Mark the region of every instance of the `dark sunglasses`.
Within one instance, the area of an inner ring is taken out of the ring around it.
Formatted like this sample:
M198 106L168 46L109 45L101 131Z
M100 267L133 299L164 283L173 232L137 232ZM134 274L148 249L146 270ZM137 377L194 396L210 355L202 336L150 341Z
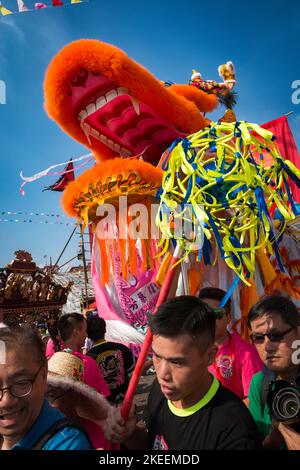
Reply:
M264 343L264 340L266 336L269 340L269 341L277 343L281 341L284 337L287 334L293 330L293 328L292 327L287 330L283 332L273 333L264 333L266 334L254 333L250 334L250 338L251 338L253 343L256 344L260 344Z
M222 319L225 314L225 310L222 308L220 307L218 307L213 309L214 315L216 319Z

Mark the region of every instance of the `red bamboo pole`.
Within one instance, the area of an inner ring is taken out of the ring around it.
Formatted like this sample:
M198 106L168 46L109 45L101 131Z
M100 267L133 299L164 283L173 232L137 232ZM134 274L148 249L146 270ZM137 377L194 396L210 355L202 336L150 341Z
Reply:
M133 401L137 386L142 373L143 368L152 343L152 334L149 328L134 370L121 408L121 414L125 421L127 420ZM172 258L170 264L169 269L159 295L154 312L155 315L157 309L167 298L172 281L176 272L176 269L173 269L174 266L182 256L182 248L177 244Z

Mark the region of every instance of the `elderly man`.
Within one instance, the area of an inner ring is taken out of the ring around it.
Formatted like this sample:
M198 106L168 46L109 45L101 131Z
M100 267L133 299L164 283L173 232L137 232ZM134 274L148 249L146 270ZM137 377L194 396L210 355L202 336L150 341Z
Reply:
M0 343L1 347L0 368L0 450L38 449L49 450L80 450L92 448L84 432L70 425L64 415L58 410L51 407L45 397L47 390L47 363L44 353L44 346L42 341L34 331L20 326L9 327L0 323Z

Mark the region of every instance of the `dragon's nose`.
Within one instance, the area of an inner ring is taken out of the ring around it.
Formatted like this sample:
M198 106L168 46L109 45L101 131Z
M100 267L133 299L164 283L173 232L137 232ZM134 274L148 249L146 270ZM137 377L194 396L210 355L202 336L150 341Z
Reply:
M74 87L85 87L88 76L89 75L87 70L84 68L80 68L77 72L72 75L69 81L71 86Z

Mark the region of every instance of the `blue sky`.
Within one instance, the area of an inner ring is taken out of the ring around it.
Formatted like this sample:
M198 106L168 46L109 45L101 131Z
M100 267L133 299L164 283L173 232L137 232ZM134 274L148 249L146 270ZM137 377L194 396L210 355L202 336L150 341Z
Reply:
M7 103L0 106L1 170L0 174L1 194L0 211L39 212L61 214L60 193L40 192L43 187L54 182L55 178L45 178L35 183L25 186L26 195L22 197L19 192L21 181L19 177L20 169L27 175L31 175L51 165L87 153L86 148L78 144L62 132L55 123L49 120L43 108L43 94L42 87L45 70L52 57L67 43L80 38L94 38L111 43L125 50L128 55L145 66L159 78L185 84L189 79L193 68L200 70L204 79L218 79L217 66L231 59L236 67L238 83L236 89L240 98L236 109L238 119L261 123L275 118L290 111L295 111L288 121L300 149L300 106L292 103L292 82L300 79L299 41L300 33L300 4L298 0L253 1L249 3L232 0L228 2L217 0L212 2L136 1L115 0L111 2L93 0L85 3L22 13L0 17L0 80L5 81ZM10 261L16 249L25 249L31 252L35 260L40 263L45 255L55 260L72 230L72 226L43 224L39 221L54 221L54 218L30 217L38 223L0 223L0 267ZM76 254L79 239L77 235L64 255L62 262ZM16 0L2 0L4 6L16 12ZM28 219L30 216L6 216L0 214L0 218ZM25 0L25 4L31 8L34 0ZM209 117L220 117L221 110ZM73 222L66 218L61 218L62 223Z

